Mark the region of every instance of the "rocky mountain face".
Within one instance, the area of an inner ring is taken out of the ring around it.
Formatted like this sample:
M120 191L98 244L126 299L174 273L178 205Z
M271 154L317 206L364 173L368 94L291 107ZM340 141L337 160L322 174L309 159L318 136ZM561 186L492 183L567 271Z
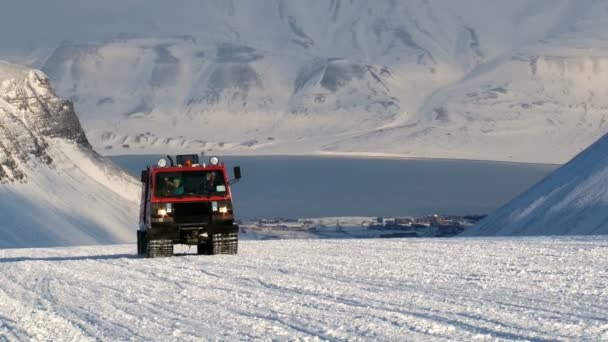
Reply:
M50 86L49 78L41 72L27 69L21 67L0 62L0 76L2 80L0 87L0 182L4 183L14 181L26 181L26 173L20 165L26 164L31 160L35 160L47 165L53 165L53 160L48 151L49 144L46 138L59 138L71 141L85 148L91 148L70 101L57 97Z
M11 0L13 13L23 13L46 29L44 38L10 15L0 22L1 56L31 64L47 73L61 95L72 100L91 143L104 154L165 153L185 150L245 154L366 154L417 157L463 158L563 163L606 132L608 120L608 95L604 86L608 68L607 2L599 0L524 0L507 2L474 0L329 1L265 0L250 2L227 0L186 0L177 5L155 0L144 3L110 0L97 5L74 6L72 0L59 0L50 5Z
M46 75L41 72L0 61L0 247L28 247L115 243L132 241L136 227L139 187L135 179L97 154L91 148L70 101L56 96Z

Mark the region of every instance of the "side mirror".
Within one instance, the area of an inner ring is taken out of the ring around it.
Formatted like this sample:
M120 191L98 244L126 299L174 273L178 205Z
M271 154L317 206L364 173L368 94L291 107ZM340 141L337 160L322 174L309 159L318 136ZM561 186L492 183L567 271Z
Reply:
M141 172L141 182L143 183L147 183L149 175L149 171L147 170L145 170Z
M242 175L241 176L241 171L240 166L235 166L233 170L235 179L241 179Z

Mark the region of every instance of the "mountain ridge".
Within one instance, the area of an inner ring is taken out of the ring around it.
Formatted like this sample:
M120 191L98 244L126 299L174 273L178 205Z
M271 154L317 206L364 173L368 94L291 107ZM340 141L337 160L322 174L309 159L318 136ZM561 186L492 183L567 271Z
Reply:
M186 150L227 154L393 154L405 157L429 157L555 163L563 163L606 132L607 104L604 88L593 89L594 97L585 97L589 87L603 82L608 58L608 41L603 33L608 27L602 16L608 9L602 1L543 1L521 0L506 4L472 0L451 3L429 0L379 2L353 1L310 2L304 5L296 1L262 1L251 4L231 1L187 1L176 7L157 1L125 4L115 0L98 6L70 7L71 0L61 0L53 5L65 13L61 16L40 18L42 27L69 15L74 21L47 33L53 38L39 44L36 49L24 47L23 41L6 35L7 45L0 50L0 56L15 56L32 61L50 76L61 95L73 100L91 143L104 154L166 153ZM96 25L74 32L68 29L86 18ZM30 11L33 18L42 16L43 5ZM561 65L573 65L572 72L561 70ZM137 17L128 14L136 8L140 10ZM114 17L113 26L106 20Z
M472 229L463 234L470 236L525 236L556 235L603 235L608 234L608 215L606 211L608 204L608 134L607 134L540 182L505 205L489 215Z
M25 68L0 61L0 209L0 248L39 247L131 242L136 228L139 186L134 178L93 151L75 113L71 102L56 96L47 77L42 72Z

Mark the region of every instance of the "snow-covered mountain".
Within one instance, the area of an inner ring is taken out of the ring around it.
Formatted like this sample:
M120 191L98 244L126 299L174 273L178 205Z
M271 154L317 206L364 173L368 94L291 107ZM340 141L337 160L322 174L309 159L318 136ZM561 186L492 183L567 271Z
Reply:
M0 61L0 247L19 247L77 245L96 243L111 243L132 241L137 220L138 184L136 180L92 150L76 116L71 102L57 97L51 87L48 78L41 72Z
M247 154L374 154L563 163L607 131L608 95L604 84L608 76L607 3L601 0L534 0L500 1L474 0L330 1L262 0L253 2L226 0L186 0L176 4L158 0L124 2L116 0L84 5L73 0L60 0L49 3L9 0L8 10L0 13L0 57L26 62L47 72L61 95L73 100L89 138L97 149L107 154L162 153L187 150Z
M608 235L608 136L606 135L572 160L560 168L526 192L513 200L487 217L464 235L481 235L486 236L503 235L507 236L528 235Z

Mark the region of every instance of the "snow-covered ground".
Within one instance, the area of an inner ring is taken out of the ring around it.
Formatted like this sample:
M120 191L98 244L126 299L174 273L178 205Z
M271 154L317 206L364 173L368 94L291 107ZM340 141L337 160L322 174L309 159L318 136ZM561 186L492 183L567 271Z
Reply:
M237 339L322 340L608 340L608 259L608 238L451 239L331 240L242 241L237 256L185 256L162 259L137 259L132 245L46 249L0 250L0 338L27 340L233 340Z

